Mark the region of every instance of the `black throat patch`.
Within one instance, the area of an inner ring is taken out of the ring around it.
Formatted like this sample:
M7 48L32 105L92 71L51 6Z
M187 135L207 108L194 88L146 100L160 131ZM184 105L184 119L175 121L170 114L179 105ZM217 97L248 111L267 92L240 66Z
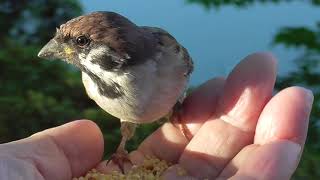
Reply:
M97 86L100 94L108 98L113 99L118 98L124 95L124 93L122 90L121 86L117 83L113 81L109 83L104 82L103 80L96 75L90 72L84 72L87 73L92 80Z
M78 64L74 64L83 72L86 73L97 86L100 94L108 98L113 99L118 98L124 95L124 93L122 90L121 86L117 83L113 81L107 83L104 81L99 77L90 71L79 63L80 64L76 63Z

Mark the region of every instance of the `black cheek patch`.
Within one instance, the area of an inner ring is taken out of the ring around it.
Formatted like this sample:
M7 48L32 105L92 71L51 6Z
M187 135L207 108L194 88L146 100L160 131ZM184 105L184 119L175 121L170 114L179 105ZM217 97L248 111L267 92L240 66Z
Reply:
M112 70L116 70L120 69L124 62L122 62L120 61L108 54L104 54L106 55L97 56L93 56L92 60L90 61L94 64L95 64L99 65L103 70L108 70L108 71Z

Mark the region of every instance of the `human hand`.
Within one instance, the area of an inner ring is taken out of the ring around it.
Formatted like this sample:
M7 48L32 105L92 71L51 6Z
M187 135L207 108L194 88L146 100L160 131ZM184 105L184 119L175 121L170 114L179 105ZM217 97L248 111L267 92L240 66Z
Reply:
M24 139L0 145L0 179L7 180L58 180L69 180L73 177L77 177L84 174L93 167L101 160L103 152L103 137L98 127L93 122L85 120L79 120L54 128L43 131Z
M289 179L298 165L306 137L307 132L309 115L312 107L313 97L311 91L298 87L287 88L272 96L276 75L276 61L270 54L258 53L247 57L231 72L227 79L219 78L208 81L193 92L184 102L182 120L193 137L190 143L172 123L165 124L145 140L136 151L130 153L130 158L134 164L139 164L145 155L153 156L178 165L171 167L163 176L167 179L187 179L191 177L176 176L177 166L180 166L187 170L190 175L198 178L221 179L263 179L282 180ZM104 162L97 167L102 171L107 171L113 168L112 165L106 167Z
M272 98L272 94L276 73L275 61L269 54L255 54L248 57L237 66L227 79L217 78L209 81L193 92L186 100L184 104L184 112L182 119L193 137L191 141L187 141L178 129L169 122L164 125L145 140L136 151L129 154L133 163L140 164L145 155L155 156L166 161L179 164L169 169L163 176L168 179L184 179L189 178L176 176L177 166L181 166L188 171L190 175L201 178L207 177L211 179L289 179L298 164L307 133L308 120L313 98L311 92L298 87L293 87L283 90ZM0 145L0 173L3 179L68 179L82 175L97 164L101 159L103 151L103 139L99 128L93 123L89 121L76 121L62 126L44 131L22 140ZM98 168L105 170L109 169L103 161Z

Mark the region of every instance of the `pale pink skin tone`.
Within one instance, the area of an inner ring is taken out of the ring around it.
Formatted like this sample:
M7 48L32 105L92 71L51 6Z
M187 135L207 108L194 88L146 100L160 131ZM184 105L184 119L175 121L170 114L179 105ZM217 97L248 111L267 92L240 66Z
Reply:
M283 180L290 179L299 162L306 138L310 111L312 107L313 97L311 91L298 87L289 87L272 96L276 75L276 60L268 53L256 53L245 58L230 74L227 78L215 78L202 85L189 96L184 103L182 119L189 129L193 137L189 143L179 130L170 123L164 125L146 139L135 152L130 153L130 157L133 163L140 164L144 155L150 155L177 164L172 167L164 174L164 178L171 179L192 179L191 176L199 178L240 180L257 179ZM70 179L84 174L89 170L96 167L101 171L106 172L117 168L112 164L106 165L105 161L100 162L103 154L103 139L101 131L93 122L86 120L80 120L41 132L22 140L0 145L0 173L3 179L52 179ZM177 165L187 170L190 176L181 176L176 175Z

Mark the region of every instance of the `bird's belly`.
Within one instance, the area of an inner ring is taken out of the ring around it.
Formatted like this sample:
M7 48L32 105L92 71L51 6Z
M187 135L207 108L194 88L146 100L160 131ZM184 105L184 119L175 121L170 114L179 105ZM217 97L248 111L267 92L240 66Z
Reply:
M107 112L123 121L128 121L136 123L146 123L154 121L168 114L178 99L183 93L187 84L187 78L180 75L170 74L160 77L153 77L153 75L149 75L145 77L145 79L138 82L134 82L128 87L123 96L116 98L108 98L100 94L98 89L89 76L83 73L83 81L88 95L92 99L103 109Z

